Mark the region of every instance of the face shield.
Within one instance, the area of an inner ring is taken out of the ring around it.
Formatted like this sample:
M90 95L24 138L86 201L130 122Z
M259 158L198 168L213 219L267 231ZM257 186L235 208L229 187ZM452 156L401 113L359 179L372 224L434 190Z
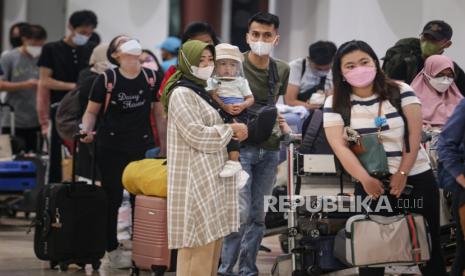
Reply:
M215 80L220 81L229 81L238 80L244 78L244 74L242 66L242 64L239 60L228 58L218 58L215 62L215 69L212 76Z

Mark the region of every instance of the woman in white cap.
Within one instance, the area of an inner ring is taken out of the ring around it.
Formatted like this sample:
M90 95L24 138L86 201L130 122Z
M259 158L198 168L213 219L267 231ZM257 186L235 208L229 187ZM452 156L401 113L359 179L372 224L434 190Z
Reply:
M238 47L224 43L223 42L215 47L216 54L215 69L213 76L207 82L207 91L211 91L213 97L219 104L222 109L234 117L234 120L238 122L247 123L247 118L246 109L254 104L254 98L250 89L248 82L244 77L242 66L243 56ZM229 159L220 173L220 177L231 177L241 171L244 179L239 182L245 182L248 177L247 173L243 171L239 159L240 142L233 139L228 145L227 149L228 151Z

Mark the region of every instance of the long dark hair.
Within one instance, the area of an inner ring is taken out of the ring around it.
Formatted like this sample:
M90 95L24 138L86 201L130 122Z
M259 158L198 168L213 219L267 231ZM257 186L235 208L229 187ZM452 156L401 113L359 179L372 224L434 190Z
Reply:
M113 53L117 50L118 46L119 45L116 45L117 40L121 37L126 37L126 35L118 35L111 40L109 44L106 55L107 55L107 58L110 62L111 63L115 65L120 66L119 62L114 58L112 56Z
M378 94L382 101L392 98L399 94L400 90L399 85L394 81L386 77L380 66L378 57L374 51L366 42L358 40L352 40L341 45L338 49L335 55L332 69L333 79L333 89L334 93L333 98L333 110L338 113L342 113L344 109L347 109L347 106L351 106L350 96L352 92L352 86L346 81L344 79L341 68L341 59L347 54L359 50L369 55L374 60L377 72L373 87L374 93Z

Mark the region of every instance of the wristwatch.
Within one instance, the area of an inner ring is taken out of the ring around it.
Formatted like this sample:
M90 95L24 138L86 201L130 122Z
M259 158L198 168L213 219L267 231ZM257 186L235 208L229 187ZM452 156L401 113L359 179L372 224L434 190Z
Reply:
M407 173L401 170L399 170L398 173L399 173L403 176L407 176Z

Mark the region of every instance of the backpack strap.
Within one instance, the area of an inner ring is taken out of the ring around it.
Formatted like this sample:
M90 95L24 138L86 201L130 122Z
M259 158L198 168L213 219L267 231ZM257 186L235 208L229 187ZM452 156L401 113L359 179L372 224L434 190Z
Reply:
M306 148L306 149L313 150L314 144L321 130L323 121L323 114L322 110L318 109L316 109L311 112L313 113L311 119L305 132L302 143L302 146Z
M104 110L103 114L105 114L106 113L110 103L111 99L112 92L116 84L116 73L114 69L113 68L111 69L106 71L102 73L104 77L106 92L105 100L104 105ZM112 72L110 73L112 74L107 74L108 71Z
M301 73L300 78L301 79L302 79L304 74L306 70L306 58L303 58L302 65Z
M142 71L147 82L151 90L152 89L155 87L156 79L156 74L154 70L147 68L142 68Z
M275 105L275 97L274 93L276 86L276 85L279 81L279 76L276 63L270 56L269 63L268 82L269 90L267 102L268 105Z

